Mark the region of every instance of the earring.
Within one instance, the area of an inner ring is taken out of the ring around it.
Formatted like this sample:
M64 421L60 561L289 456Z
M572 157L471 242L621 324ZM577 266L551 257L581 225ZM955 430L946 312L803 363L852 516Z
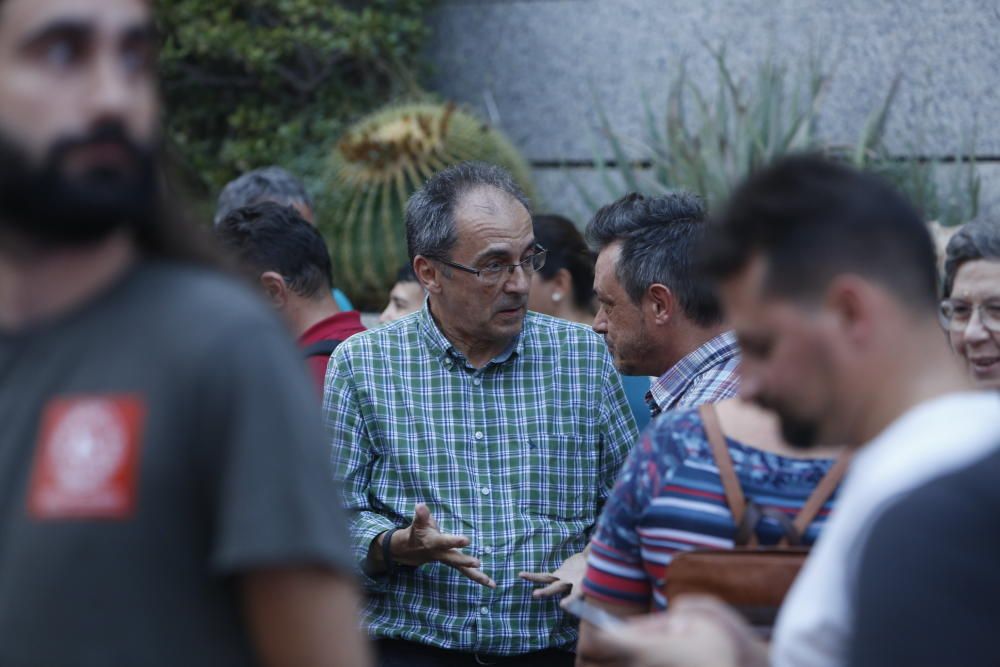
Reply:
M561 301L562 297L563 296L561 292L554 292L552 295L552 301L557 302Z

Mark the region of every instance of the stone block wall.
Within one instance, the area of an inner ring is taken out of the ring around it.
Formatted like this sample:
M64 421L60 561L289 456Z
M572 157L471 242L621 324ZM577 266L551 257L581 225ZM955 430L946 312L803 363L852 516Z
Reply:
M432 20L431 59L435 66L432 87L444 97L464 103L503 128L533 164L545 208L585 218L589 213L564 165L572 164L572 175L601 197L599 178L593 170L594 100L598 98L619 132L636 140L643 135L642 95L647 95L653 109L663 111L668 83L682 61L690 75L714 88L716 72L708 46L724 46L737 77L746 77L769 55L793 68L817 53L832 65L833 77L824 102L820 130L829 142L852 143L898 73L903 77L887 134L894 153L958 157L974 131L982 186L982 214L1000 216L1000 4L995 0L612 0L442 0Z

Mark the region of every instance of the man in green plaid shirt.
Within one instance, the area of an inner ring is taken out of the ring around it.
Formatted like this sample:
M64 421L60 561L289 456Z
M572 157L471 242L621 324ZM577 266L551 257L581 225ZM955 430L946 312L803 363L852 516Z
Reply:
M351 337L334 352L327 374L324 406L337 474L344 480L354 549L369 595L364 615L384 667L475 664L572 665L576 630L552 596L532 597L532 585L518 574L552 572L584 548L625 456L638 435L619 380L603 340L589 328L526 311L531 275L544 264L545 251L535 241L526 199L505 170L480 163L465 163L439 172L408 202L406 220L409 250L416 274L429 295L423 310L376 330Z

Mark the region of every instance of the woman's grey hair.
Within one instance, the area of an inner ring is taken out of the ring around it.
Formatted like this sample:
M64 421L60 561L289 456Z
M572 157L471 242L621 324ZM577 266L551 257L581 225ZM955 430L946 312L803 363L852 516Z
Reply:
M446 168L432 176L421 189L414 193L407 202L405 214L405 223L409 256L411 263L417 255L433 258L445 259L457 241L456 223L454 216L455 209L463 196L472 190L483 187L492 187L505 193L517 200L530 212L529 201L510 173L502 167L482 162L464 162Z
M946 298L950 297L952 292L956 275L961 266L966 262L981 259L996 261L1000 261L1000 223L983 221L973 221L964 225L950 240L947 246L944 267L944 276L943 293Z
M216 226L234 210L265 202L273 202L286 206L294 207L300 205L313 209L313 202L302 181L280 166L270 166L248 172L231 181L224 187L219 196L214 222Z

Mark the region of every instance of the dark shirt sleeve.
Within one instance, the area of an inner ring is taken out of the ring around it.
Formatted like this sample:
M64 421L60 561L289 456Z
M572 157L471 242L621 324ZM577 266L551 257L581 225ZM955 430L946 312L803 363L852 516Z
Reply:
M318 402L298 351L277 323L262 317L216 345L205 366L197 392L205 438L201 445L209 451L206 483L214 508L212 563L217 572L229 573L260 568L318 565L332 567L345 572L352 571L341 492L331 476Z
M969 484L964 472L932 482L904 497L879 516L862 551L854 595L855 620L848 663L854 667L970 665L996 664L1000 653L997 631L1000 626L1000 548L1000 508L996 504L996 492L992 496L975 493L976 484Z

